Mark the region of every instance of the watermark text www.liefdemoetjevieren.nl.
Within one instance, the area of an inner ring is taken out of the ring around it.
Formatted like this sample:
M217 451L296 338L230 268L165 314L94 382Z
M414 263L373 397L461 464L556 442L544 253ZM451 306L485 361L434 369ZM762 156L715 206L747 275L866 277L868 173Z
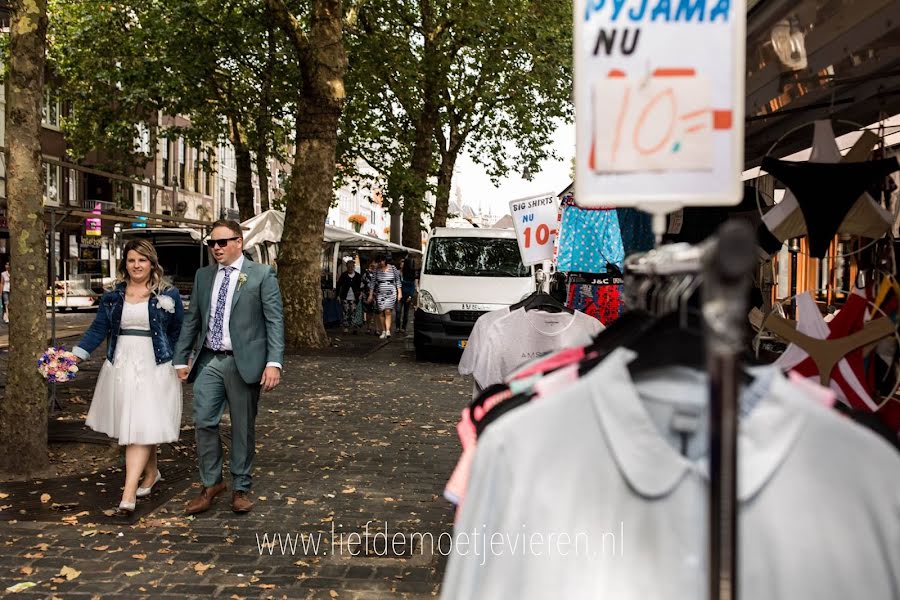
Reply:
M625 550L625 522L619 522L618 532L560 532L534 531L523 524L518 531L489 531L485 526L467 531L445 532L435 535L430 532L392 533L386 520L381 528L373 526L374 521L368 521L360 531L343 531L343 526L332 523L331 532L295 533L290 532L256 533L256 541L259 554L294 556L385 556L400 557L414 554L471 555L487 560L489 556L519 555L600 558L623 557Z

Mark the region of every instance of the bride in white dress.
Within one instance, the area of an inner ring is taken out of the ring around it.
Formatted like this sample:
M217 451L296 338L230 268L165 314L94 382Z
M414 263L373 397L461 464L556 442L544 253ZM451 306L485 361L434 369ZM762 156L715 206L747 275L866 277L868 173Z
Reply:
M156 444L178 441L180 432L182 408L182 388L171 361L183 318L183 307L178 290L166 283L154 246L145 240L132 240L125 246L118 272L118 283L114 290L103 295L93 324L73 351L81 359L86 359L103 341L107 341L107 359L102 366L86 421L88 426L113 438L126 447L126 477L119 511L129 514L135 509L137 498L150 495L153 487L162 477L157 467Z

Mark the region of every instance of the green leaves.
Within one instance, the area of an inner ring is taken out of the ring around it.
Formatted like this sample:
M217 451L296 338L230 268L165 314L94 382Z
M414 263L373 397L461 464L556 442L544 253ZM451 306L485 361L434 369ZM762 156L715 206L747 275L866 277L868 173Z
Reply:
M285 44L261 3L245 0L170 2L163 0L111 0L101 3L72 0L50 0L51 19L50 56L59 87L72 112L65 126L70 148L77 157L97 148L122 163L141 161L135 153L135 123L156 121L156 113L187 116L192 126L188 129L160 122L158 136L173 134L185 136L190 144L215 143L230 136L228 119L241 123L252 148L280 148L284 138L284 124L295 104L298 73L291 60L285 60Z

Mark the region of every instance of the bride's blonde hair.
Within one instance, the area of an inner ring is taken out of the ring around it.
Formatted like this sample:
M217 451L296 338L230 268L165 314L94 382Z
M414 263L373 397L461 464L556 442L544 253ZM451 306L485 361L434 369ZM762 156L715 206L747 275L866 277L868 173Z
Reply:
M147 259L151 264L149 288L154 294L160 294L172 286L169 281L164 275L164 271L159 262L158 255L153 245L147 239L133 239L126 243L123 249L123 254L118 267L116 283L127 283L130 279L127 269L128 252L134 251Z

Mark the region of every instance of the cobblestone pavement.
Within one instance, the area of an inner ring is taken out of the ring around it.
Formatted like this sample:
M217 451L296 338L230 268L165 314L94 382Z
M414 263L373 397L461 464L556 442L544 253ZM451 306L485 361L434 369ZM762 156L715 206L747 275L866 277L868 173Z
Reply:
M199 488L182 485L180 491L132 524L78 513L45 520L12 519L0 523L0 590L29 582L36 584L15 596L49 598L178 598L208 596L230 598L425 598L437 594L445 561L437 547L441 534L451 530L452 511L440 493L459 453L454 424L471 388L455 371L454 362L418 363L402 338L383 345L372 338L348 336L338 347L320 353L287 356L283 385L262 397L257 425L257 455L255 463L255 509L245 516L230 512L230 494L220 495L211 511L191 518L183 515L183 505ZM0 484L1 505L8 515L19 512L2 491L12 484ZM186 387L185 424L190 422L190 392ZM192 443L193 430L184 428L181 444ZM81 480L88 486L101 475L94 473ZM42 482L53 495L53 480ZM110 483L117 498L119 482Z

